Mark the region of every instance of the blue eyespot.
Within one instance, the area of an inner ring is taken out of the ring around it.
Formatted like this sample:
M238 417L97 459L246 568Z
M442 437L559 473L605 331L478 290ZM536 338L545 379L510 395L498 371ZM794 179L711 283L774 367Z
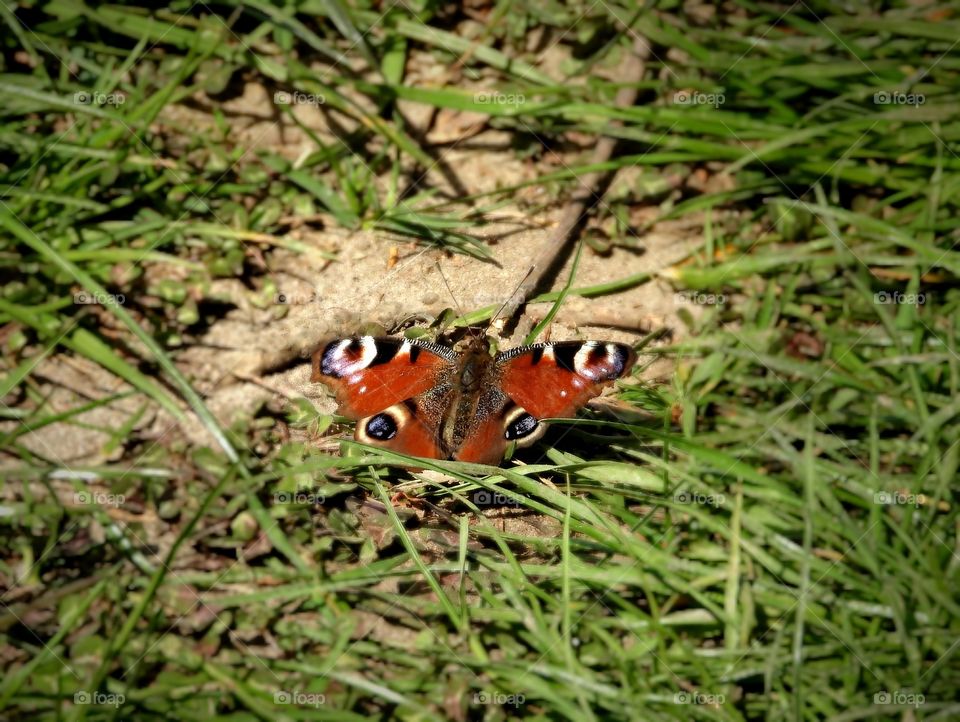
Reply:
M517 440L527 436L534 432L538 426L538 422L532 415L525 413L518 417L508 425L505 430L505 438L508 440Z
M391 439L397 434L398 428L397 424L391 416L385 413L381 413L371 418L367 423L366 428L366 432L369 437L381 441L386 441Z

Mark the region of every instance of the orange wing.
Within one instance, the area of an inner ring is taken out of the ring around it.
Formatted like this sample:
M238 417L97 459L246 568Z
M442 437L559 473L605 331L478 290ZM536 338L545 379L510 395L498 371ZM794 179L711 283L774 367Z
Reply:
M419 416L416 401L406 400L372 416L359 420L356 426L355 437L358 441L414 456L438 459L448 459L448 454L442 447L438 432L429 419Z
M334 340L321 347L313 356L312 381L324 383L334 391L342 415L355 419L370 417L401 402L419 395L434 387L444 375L450 373L455 367L457 355L451 350L435 344L397 339L365 336Z
M460 461L497 465L503 458L507 445L507 441L504 436L503 415L497 414L488 417L475 426L460 448L454 453L453 458Z
M501 370L501 388L513 401L537 419L556 417L570 417L590 399L598 395L606 385L627 373L635 362L636 356L632 348L623 344L588 341L539 344L510 350L498 356L497 363Z

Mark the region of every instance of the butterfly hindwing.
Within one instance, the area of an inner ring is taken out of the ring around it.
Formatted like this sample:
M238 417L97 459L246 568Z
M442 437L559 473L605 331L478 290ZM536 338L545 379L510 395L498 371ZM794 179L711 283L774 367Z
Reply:
M356 424L355 437L358 441L414 456L426 458L447 458L448 454L443 448L436 425L433 420L423 414L415 398L392 406L372 416L361 419Z
M509 399L505 399L497 411L477 418L470 432L454 456L457 460L489 464L497 464L503 459L508 443L515 442L519 446L527 446L542 436L544 428L532 415Z
M313 356L312 381L325 383L334 390L341 414L354 419L369 417L397 404L420 395L436 386L445 373L450 373L457 363L457 355L449 349L435 344L399 339L363 336L333 340L323 345Z
M636 354L630 346L618 343L586 341L537 344L509 350L498 355L496 362L500 373L500 385L503 391L514 402L537 420L552 417L570 417L590 399L598 395L606 385L629 372L636 359Z

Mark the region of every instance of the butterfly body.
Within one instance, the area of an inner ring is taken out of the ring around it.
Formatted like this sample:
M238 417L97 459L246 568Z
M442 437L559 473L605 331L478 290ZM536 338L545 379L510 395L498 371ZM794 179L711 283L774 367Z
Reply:
M564 342L526 346L491 355L483 339L476 339L459 350L427 342L366 336L331 340L314 353L312 380L328 385L335 392L341 414L357 421L355 439L415 456L499 464L510 442L525 447L538 439L544 431L543 418L571 416L608 383L628 372L636 357L631 347L622 344L594 342Z

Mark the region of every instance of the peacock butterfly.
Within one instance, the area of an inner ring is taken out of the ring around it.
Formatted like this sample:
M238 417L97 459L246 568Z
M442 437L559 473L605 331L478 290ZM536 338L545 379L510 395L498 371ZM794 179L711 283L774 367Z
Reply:
M629 372L637 357L630 345L598 341L542 343L514 348L492 356L482 338L473 339L460 351L434 343L386 337L364 336L330 340L314 353L311 381L324 383L334 391L342 415L357 420L355 437L358 441L419 457L499 464L510 442L526 447L541 437L545 427L542 418L570 417L611 382Z

